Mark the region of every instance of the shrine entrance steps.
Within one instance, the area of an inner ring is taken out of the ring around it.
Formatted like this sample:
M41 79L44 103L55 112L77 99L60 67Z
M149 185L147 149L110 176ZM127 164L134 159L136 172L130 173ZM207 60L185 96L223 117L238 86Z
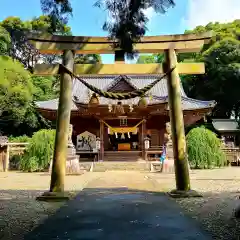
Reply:
M104 156L104 161L110 162L115 161L120 162L118 161L124 162L133 161L131 162L136 162L140 160L141 158L141 151L105 151Z
M105 161L103 162L96 162L92 163L92 167L91 171L93 172L97 172L114 171L134 171L145 172L149 172L150 170L150 163L148 162L130 162L132 161L124 162L116 162L118 161L110 162Z

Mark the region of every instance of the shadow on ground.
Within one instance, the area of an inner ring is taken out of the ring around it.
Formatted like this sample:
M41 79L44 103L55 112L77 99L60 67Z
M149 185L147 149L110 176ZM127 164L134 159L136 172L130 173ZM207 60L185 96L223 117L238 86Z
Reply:
M212 238L198 226L195 221L182 214L180 208L176 202L163 193L148 192L125 189L127 188L103 189L88 188L84 190L76 196L76 198L70 201L30 233L24 237L25 240L72 239L70 240L81 239L116 240L120 239L129 240L133 240L180 239L202 239L206 240Z

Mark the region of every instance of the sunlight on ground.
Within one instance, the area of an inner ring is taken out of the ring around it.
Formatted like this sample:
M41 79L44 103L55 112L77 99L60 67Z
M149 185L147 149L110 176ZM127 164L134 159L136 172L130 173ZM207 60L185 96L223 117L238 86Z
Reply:
M211 231L221 239L227 239L223 237L229 235L228 239L235 239L230 236L235 234L237 222L232 220L232 213L235 208L240 202L237 197L240 195L239 191L240 181L240 168L229 167L224 169L204 170L197 170L191 171L191 185L193 189L203 193L204 198L177 200L186 213L196 219L207 229ZM0 173L0 213L2 217L0 221L1 234L0 239L24 239L23 236L26 232L30 231L47 217L55 212L64 203L54 203L36 202L36 197L49 189L50 179L50 175L46 173L30 173L11 172L7 173ZM164 191L168 191L175 188L175 178L174 174L151 173L147 172L143 173L131 171L110 171L106 172L92 173L88 172L79 176L66 176L65 187L66 190L79 192L84 188L127 188L136 190L160 192ZM233 229L229 232L229 228Z

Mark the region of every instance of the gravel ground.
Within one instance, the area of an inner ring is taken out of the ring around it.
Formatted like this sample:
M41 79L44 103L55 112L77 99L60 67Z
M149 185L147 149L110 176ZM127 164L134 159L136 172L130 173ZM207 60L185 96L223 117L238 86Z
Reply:
M234 240L240 239L240 220L237 220L234 216L234 211L240 204L239 195L240 197L240 168L236 167L230 167L225 169L203 170L191 170L191 185L193 189L203 194L203 198L197 198L179 199L175 200L180 204L184 212L200 222L201 225L212 234L214 239L223 240ZM150 177L155 180L160 184L163 184L166 191L170 190L174 188L173 182L174 174L150 174Z
M56 203L40 202L35 200L36 196L40 195L49 188L50 176L46 174L38 173L17 173L13 172L5 173L0 173L0 240L23 240L25 234L41 223L49 216L55 213L59 207L60 207L65 203ZM66 190L73 191L80 191L89 182L97 177L97 174L89 174L87 173L80 176L70 176L66 177Z
M240 239L240 219L238 222L233 216L233 211L240 203L239 197L240 179L240 168L235 167L230 168L210 170L200 170L191 172L191 182L192 188L202 193L204 198L194 198L177 200L184 212L199 221L205 229L209 230L215 238L220 240L225 239ZM50 176L46 174L38 173L33 173L29 174L23 173L10 172L8 173L0 173L0 239L13 240L20 240L24 239L24 235L46 219L50 215L54 213L64 203L49 203L36 201L35 197L41 194L49 188ZM79 191L86 187L94 188L103 187L107 188L116 187L127 187L131 189L157 191L168 191L174 188L175 185L174 174L149 173L127 172L107 172L103 173L86 173L80 176L66 176L65 189L71 191ZM150 185L144 182L152 181Z

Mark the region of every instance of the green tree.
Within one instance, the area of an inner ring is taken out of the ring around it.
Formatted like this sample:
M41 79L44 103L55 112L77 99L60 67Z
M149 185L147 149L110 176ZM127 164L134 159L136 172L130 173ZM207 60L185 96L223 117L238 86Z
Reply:
M27 70L25 70L22 64L16 61L14 61L9 57L0 56L0 87L1 93L0 91L1 110L2 116L10 116L16 121L22 121L25 115L28 104L32 101L33 85L31 80L31 76Z
M6 29L0 26L0 55L6 55L8 52L11 41L10 35L9 34L6 30Z
M34 64L40 60L46 63L53 63L60 60L59 55L43 55L41 54L29 44L25 36L24 31L47 32L62 35L71 35L71 28L65 25L58 27L54 30L52 29L51 20L50 16L40 16L36 17L29 21L23 21L18 17L9 17L3 20L0 24L0 26L6 29L9 33L11 37L11 41L9 54L12 58L17 60L21 62L28 70L32 71Z
M203 169L207 169L217 167L221 167L226 165L226 157L223 152L221 148L221 139L217 138L216 134L207 129L203 127L199 127L192 129L187 135L186 139L187 143L187 147L188 157L190 165L192 168Z
M155 63L156 61L155 57L153 56L155 55L140 55L137 61L137 63L141 64L146 63Z
M89 55L78 54L75 58L75 64L85 64L83 63L87 64L102 63L102 60L100 55L98 54L87 54Z
M236 20L232 22L224 24L216 23L210 23L205 26L200 26L191 31L185 31L188 33L199 33L209 31L213 31L214 35L209 43L205 45L200 53L196 54L180 54L181 61L190 61L194 58L194 61L201 61L205 62L206 69L206 73L203 75L182 76L183 85L187 93L190 97L206 100L217 100L217 105L214 109L212 115L221 118L229 118L232 114L237 118L239 117L240 109L240 99L238 91L240 87L240 43L240 20Z
M29 144L24 155L20 160L20 169L24 171L32 172L37 171L42 171L47 169L53 156L54 145L55 135L55 130L48 130L44 129L34 133L34 134L31 139L30 138Z
M57 97L59 89L58 90L58 86L54 85L56 84L56 79L59 79L56 77L47 77L37 76L33 76L32 79L34 87L33 98L37 101L43 101L53 99Z
M1 117L0 122L0 130L3 134L17 136L24 134L31 135L35 131L44 126L46 127L47 122L37 113L33 102L34 98L34 94L36 90L32 81L31 75L24 67L19 61L13 60L7 56L0 56L0 99L1 103L0 110Z
M164 60L164 54L152 54L150 55L140 55L138 58L137 63L141 64L146 63L162 63Z

